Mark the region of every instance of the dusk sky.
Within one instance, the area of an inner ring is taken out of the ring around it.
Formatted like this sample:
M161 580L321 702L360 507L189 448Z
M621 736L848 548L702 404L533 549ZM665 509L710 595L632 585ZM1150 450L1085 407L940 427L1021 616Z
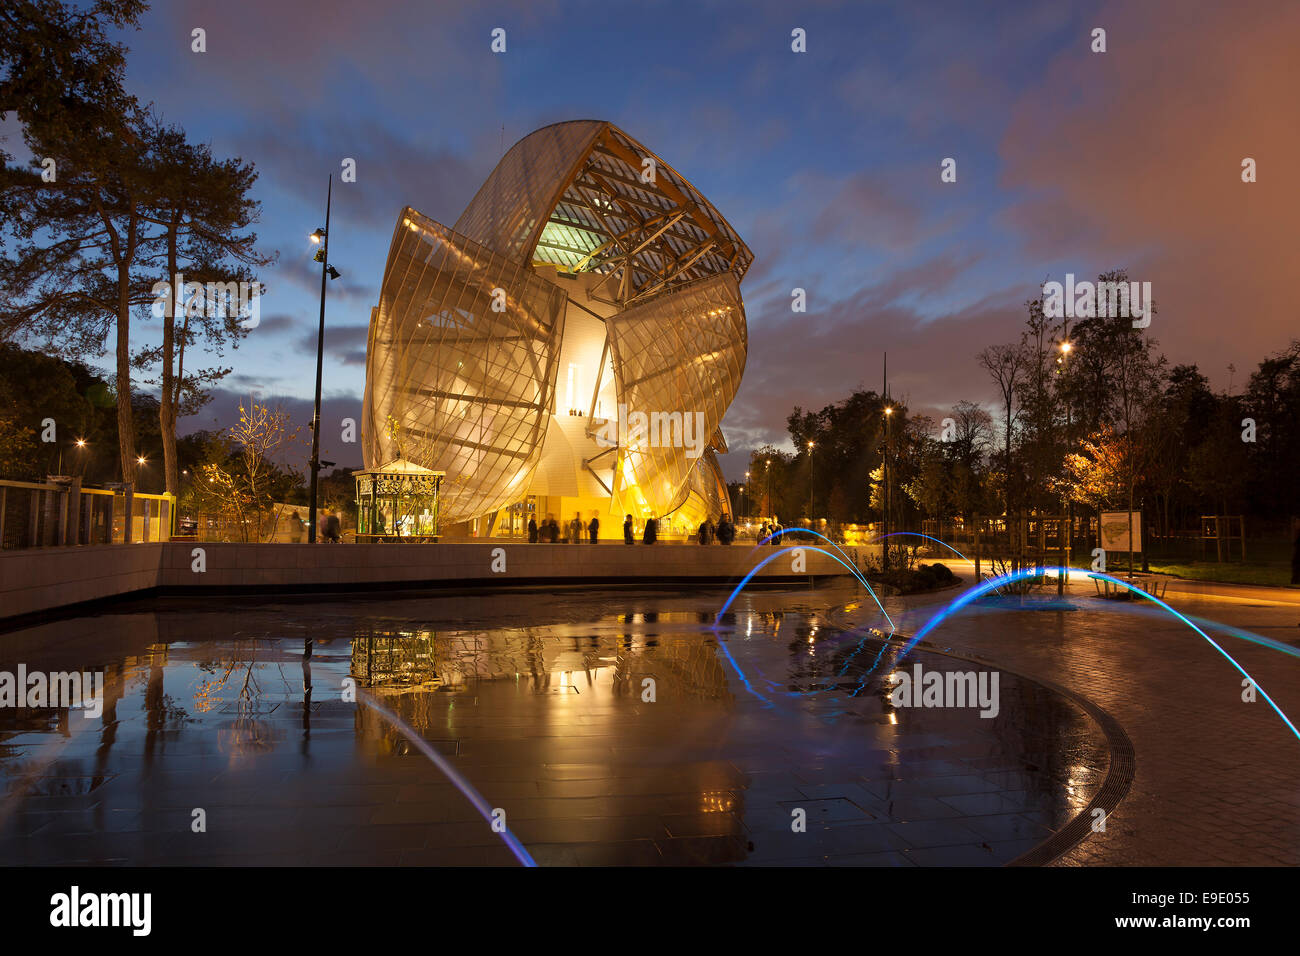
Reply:
M993 402L995 393L974 358L984 345L1018 340L1028 300L1046 279L1126 267L1133 279L1151 282L1158 313L1149 331L1172 362L1197 362L1218 389L1240 390L1254 365L1300 335L1291 283L1300 275L1296 160L1300 153L1300 4L1292 2L952 3L523 3L266 2L174 0L156 5L127 36L129 89L221 156L238 156L257 165L262 247L281 258L263 273L262 325L222 361L236 368L215 402L183 430L227 420L235 393L284 402L303 425L310 420L319 275L306 234L323 223L326 177L335 173L331 260L344 275L328 289L324 457L359 466L360 445L339 446L331 422L360 414L367 325L398 213L407 204L450 226L509 145L540 126L573 118L609 119L662 156L710 199L752 248L756 261L742 284L750 331L749 359L741 389L723 424L733 453L721 460L729 478L743 474L748 449L760 441L786 442L784 419L794 405L817 409L859 387L880 388L882 352L888 351L892 394L936 418L959 399ZM337 182L344 157L357 160L357 183ZM791 289L807 290L808 313L791 313ZM957 159L957 183L940 182L941 160ZM207 30L207 53L190 52L193 28ZM1243 158L1258 162L1258 183L1241 182ZM507 52L490 52L491 30L506 29ZM791 52L791 30L806 29L807 53ZM1097 26L1106 29L1106 53L1089 49Z

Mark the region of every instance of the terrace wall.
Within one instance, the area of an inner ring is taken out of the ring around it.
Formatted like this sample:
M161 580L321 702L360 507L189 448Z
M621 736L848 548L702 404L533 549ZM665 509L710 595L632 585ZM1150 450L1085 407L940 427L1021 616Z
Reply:
M782 549L763 546L624 545L613 543L573 545L489 541L468 543L408 544L391 543L330 545L167 542L0 551L0 620L89 602L148 593L288 593L418 589L456 589L628 584L735 585L759 562ZM809 579L849 574L849 570L828 555L807 549L803 573L794 573L791 553L781 553L755 575L767 583L806 583ZM845 548L853 564L863 568L867 549ZM195 571L197 549L202 551L205 570Z

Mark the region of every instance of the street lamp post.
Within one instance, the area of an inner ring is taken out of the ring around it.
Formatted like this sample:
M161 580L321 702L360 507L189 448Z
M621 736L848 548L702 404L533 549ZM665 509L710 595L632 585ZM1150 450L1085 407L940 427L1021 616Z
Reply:
M765 459L764 476L764 502L767 506L769 512L772 512L772 493L770 475L770 458Z
M891 491L890 484L890 423L892 419L893 408L886 404L884 411L885 442L882 457L883 484L882 495L882 570L889 571L889 547Z
M807 444L809 455L810 483L809 494L809 514L810 528L814 523L814 485L813 454L814 442L810 440Z
M325 228L317 229L310 237L313 242L322 244L315 258L322 263L317 355L312 432L312 440L309 517L308 542L315 543L317 534L318 486L321 463L319 455L319 437L321 418L321 404L323 361L323 339L325 324L326 280L338 278L340 274L329 265L328 246L332 192L332 173L328 180Z
M1066 400L1067 423L1066 432L1067 449L1072 439L1072 409L1070 397L1068 378L1069 359L1073 348L1068 336L1069 320L1065 317L1062 328L1062 341L1060 345L1061 356L1057 359L1061 369ZM1063 575L1068 581L1068 572L1073 556L1073 516L1072 499L1067 492L1066 499L1066 525L1064 537L1065 570L1058 575L1058 593L1063 593L1064 583L1061 579Z

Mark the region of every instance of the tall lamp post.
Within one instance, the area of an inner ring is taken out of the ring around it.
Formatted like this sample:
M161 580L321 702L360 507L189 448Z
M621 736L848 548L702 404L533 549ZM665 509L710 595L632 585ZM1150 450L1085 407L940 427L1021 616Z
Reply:
M882 561L882 567L884 571L889 571L889 546L891 493L890 482L890 424L893 411L892 406L886 404L884 408L885 448L882 456L883 482L882 507L883 544Z
M1073 555L1073 519L1072 498L1066 493L1066 523L1064 548L1065 552L1065 567L1064 576L1068 581L1068 570L1071 564ZM1060 366L1059 375L1068 376L1069 360L1073 347L1068 336L1069 318L1063 320L1062 341L1060 345L1061 356L1056 360ZM1072 441L1072 410L1068 382L1064 382L1067 418L1066 437L1067 443ZM1058 591L1063 592L1063 585L1058 576Z
M743 516L746 522L748 522L749 515L748 514L748 508L747 503L743 496L743 487L742 489L742 509L744 513ZM745 479L747 485L750 481L750 471L745 471Z
M311 471L308 542L315 543L317 534L318 488L319 475L322 465L319 456L319 436L320 428L323 361L323 339L325 324L326 279L337 279L341 274L329 265L328 241L332 192L332 173L327 186L326 225L311 234L310 241L321 245L314 258L322 264L317 355L312 432L312 452L310 462Z
M814 492L813 487L814 483L813 454L814 442L810 440L807 444L809 455L810 483L809 496L809 515L810 527L812 527L814 520Z
M765 459L764 476L764 501L769 512L773 511L772 504L772 492L770 476L770 458Z

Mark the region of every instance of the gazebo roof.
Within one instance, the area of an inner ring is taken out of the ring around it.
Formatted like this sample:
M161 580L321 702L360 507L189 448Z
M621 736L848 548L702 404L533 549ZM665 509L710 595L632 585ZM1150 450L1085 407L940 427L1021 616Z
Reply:
M399 458L371 469L365 469L354 472L353 476L370 475L398 475L427 476L446 475L444 471L435 471L408 460Z

